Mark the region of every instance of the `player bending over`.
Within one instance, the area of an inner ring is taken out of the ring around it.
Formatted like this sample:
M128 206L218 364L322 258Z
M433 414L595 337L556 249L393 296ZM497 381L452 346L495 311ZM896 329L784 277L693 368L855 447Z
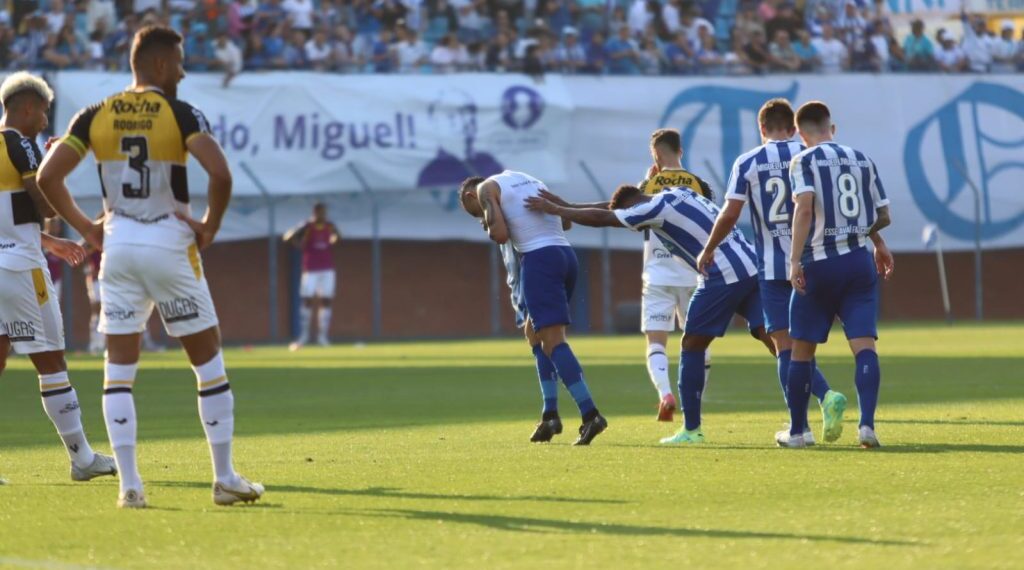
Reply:
M314 205L312 218L303 224L287 232L283 237L284 241L302 250L302 273L300 287L300 295L302 302L300 309L300 336L290 346L291 351L297 350L307 343L309 339L314 307L318 309L318 345L329 346L328 335L332 311L331 307L335 291L336 275L331 249L340 239L340 233L335 224L328 220L326 204L318 203Z
M701 421L701 399L705 382L704 365L707 348L716 337L724 336L733 315L738 314L746 320L751 334L762 342L774 355L774 349L764 327L756 273L756 257L752 248L738 231L733 230L715 254L715 263L699 278L697 288L689 301L682 340L679 373L679 390L683 407L684 425L676 434L661 440L663 444L701 443L705 441ZM561 199L548 193L527 199L527 209L560 216L573 222L596 227L625 227L639 231L649 228L670 252L695 269L697 257L719 211L713 202L686 188L669 188L656 195L646 195L636 186L622 185L615 191L609 209L575 209L560 205Z
M734 228L745 205L749 200L751 223L754 229L754 244L758 259L759 288L767 331L776 347L779 381L786 399L792 341L789 336L789 305L792 289L788 279L792 205L790 180L788 175L791 158L805 149L801 143L792 140L795 134L794 112L787 99L771 99L762 106L757 117L763 144L738 157L733 166L727 187L726 202L698 259L698 269L705 272L713 261L714 253L718 246ZM811 389L821 405L824 439L829 442L838 440L842 431L842 417L847 401L844 395L831 389L820 370L814 367ZM814 444L813 434L805 420L804 440L809 446ZM786 430L775 435L777 440L790 432Z
M826 342L834 319L840 317L856 363L855 380L860 406L859 440L862 447L869 448L880 446L874 430L874 417L880 386L880 367L876 350L878 301L877 292L877 274L883 274L887 280L893 271L893 258L878 232L890 224L888 200L874 163L860 151L832 142L835 130L828 107L822 102L814 101L801 105L796 115L796 126L807 149L794 157L789 165L794 202L790 261L790 278L794 291L790 306L790 335L794 341L788 379L788 401L791 417L789 437L778 437L778 445L795 448L807 446L803 435L817 344ZM865 246L869 237L875 246L874 261Z
M136 459L136 413L132 392L138 367L141 335L155 304L169 336L179 338L197 376L199 413L210 448L214 470L213 499L218 506L260 499L264 486L247 480L235 471L232 462L234 399L226 374L217 319L199 253L214 241L230 198L232 178L224 153L210 133L208 121L199 110L176 98L178 82L184 78L182 36L163 26L145 26L134 36L130 56L134 80L133 86L79 112L72 120L66 137L47 155L39 174L40 187L56 211L92 245L104 251L100 276L103 311L99 326L107 336L103 405L107 429L120 474L119 507L138 508L147 506ZM91 148L96 157L104 196L105 221L96 225L80 210L65 186L64 180ZM190 218L186 163L190 152L209 176L208 207L202 222Z
M0 229L0 375L4 370L11 345L19 354L27 354L37 371L43 407L63 442L71 461L71 478L75 481L86 481L102 475L114 475L117 471L113 458L93 451L84 433L77 393L71 384L64 356L64 332L57 291L53 285L41 247L74 266L85 259L85 250L72 242L41 233L42 216L54 214L37 188L35 177L42 156L33 139L48 125L47 114L53 98L52 91L42 78L21 71L8 76L0 87L0 98L4 111L0 124Z
M593 439L607 428L607 421L598 411L585 381L582 368L566 340L566 327L571 323L569 302L575 286L578 267L576 255L564 234L563 221L556 216L527 210L525 200L546 189L541 181L524 173L507 170L489 178L471 177L462 182L460 194L463 208L472 216L483 219L484 226L492 240L500 244L511 241L515 250L521 257L521 274L523 295L530 322L542 350L574 399L583 418L575 445L589 445ZM553 414L545 413L534 435L537 441L548 440L562 430L556 409ZM544 384L544 377L550 374L544 362L538 356L538 372L541 377L546 413L548 396L555 392L552 386Z

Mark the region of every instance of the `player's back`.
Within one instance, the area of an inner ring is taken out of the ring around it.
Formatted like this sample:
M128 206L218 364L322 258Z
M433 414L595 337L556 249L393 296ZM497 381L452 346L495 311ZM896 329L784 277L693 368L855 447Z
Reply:
M815 193L811 232L802 256L803 262L808 263L847 254L865 247L869 231L877 219L877 209L889 203L873 162L865 154L850 147L833 142L826 142L804 150L792 160L790 168L794 196L809 192Z
M736 199L749 202L759 274L762 280L788 279L791 242L792 197L789 169L792 158L804 150L804 146L796 141L769 141L736 158L728 185L726 199Z
M673 254L666 254L660 239L651 239L649 232L644 231L644 266L642 275L643 281L649 285L694 287L697 281L696 273ZM707 198L712 198L710 187L697 176L684 169L671 168L663 170L641 182L638 187L647 195L655 195L669 188L686 188Z
M40 154L34 143L13 129L2 129L0 139L0 267L14 271L20 271L42 267L45 262L40 245L40 225L42 220L31 197L24 188L24 177L33 175L38 167Z
M83 155L91 148L96 158L107 217L105 221L105 241L106 245L134 244L176 249L187 246L195 238L186 223L175 218L175 212L190 214L186 167L187 157L186 144L190 137L210 131L204 116L196 109L184 102L167 97L155 88L120 92L81 111L73 119L65 141Z
M489 178L498 184L501 190L501 209L508 227L510 238L516 250L520 253L525 253L548 246L566 246L570 245L565 236L560 217L552 215L528 210L525 206L526 198L538 195L541 189L547 189L543 182L525 173L507 170Z

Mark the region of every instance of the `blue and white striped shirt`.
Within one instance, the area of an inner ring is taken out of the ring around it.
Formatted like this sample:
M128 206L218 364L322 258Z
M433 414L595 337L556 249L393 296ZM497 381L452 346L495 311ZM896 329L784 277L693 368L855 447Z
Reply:
M826 142L801 152L791 161L790 170L793 196L813 192L815 196L810 235L802 255L802 263L837 257L865 247L868 233L877 218L876 210L889 204L884 188L877 174L875 164L864 154L849 147L832 142Z
M651 229L671 253L696 271L696 260L708 239L720 210L713 202L688 189L676 187L666 189L649 200L628 209L614 210L617 217L626 227L636 230ZM737 230L733 229L716 250L714 262L708 269L708 276L698 276L698 288L731 284L746 278L756 276L757 262L753 248Z
M734 163L728 184L725 198L749 202L752 226L754 230L754 243L758 259L758 270L761 280L788 280L791 243L792 194L789 172L791 158L806 149L801 143L794 141L770 141L740 156Z

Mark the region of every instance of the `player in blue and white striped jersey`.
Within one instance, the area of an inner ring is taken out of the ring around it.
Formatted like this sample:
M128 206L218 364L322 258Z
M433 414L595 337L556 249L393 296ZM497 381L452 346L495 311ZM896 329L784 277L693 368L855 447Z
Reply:
M859 438L862 448L877 447L879 443L874 431L874 416L880 385L880 369L876 350L878 301L877 276L882 273L887 279L893 271L893 259L878 231L890 224L887 197L874 163L861 152L833 141L835 130L828 107L824 103L813 101L802 105L796 115L796 124L801 137L808 148L791 159L790 172L795 205L793 214L790 279L794 289L790 307L790 333L794 343L788 379L788 400L791 416L791 428L788 437L778 437L779 444L788 447L805 447L803 431L816 346L826 341L835 317L840 318L856 362L855 382L860 404ZM874 261L865 247L869 237L875 245Z
M758 262L759 286L766 328L776 348L778 377L785 399L792 345L789 335L789 309L792 287L788 280L792 208L789 172L790 159L804 150L804 145L791 139L795 136L794 112L788 100L777 97L766 102L757 114L762 144L737 158L733 166L727 188L725 205L698 260L698 269L705 271L712 262L715 249L734 229L745 204L749 202ZM846 396L830 389L822 373L815 367L811 390L822 405L823 431L826 441L834 441L840 437L842 429L842 415L846 405ZM808 446L814 443L813 434L809 428L803 433ZM776 434L776 438L789 433L789 429Z
M689 302L682 341L679 378L679 390L683 406L684 426L674 435L660 441L667 444L705 442L701 424L701 397L705 382L704 361L707 348L716 337L724 336L734 314L738 314L746 320L752 335L762 341L774 355L774 348L764 328L760 298L758 293L757 262L753 248L738 231L732 230L715 253L715 262L698 280L698 285ZM648 229L662 242L666 249L692 268L696 269L696 261L720 211L713 202L689 189L679 187L669 188L656 195L646 195L636 186L622 185L615 191L608 209L590 208L576 208L546 191L526 200L529 209L559 216L570 221L593 227L624 227L638 231Z

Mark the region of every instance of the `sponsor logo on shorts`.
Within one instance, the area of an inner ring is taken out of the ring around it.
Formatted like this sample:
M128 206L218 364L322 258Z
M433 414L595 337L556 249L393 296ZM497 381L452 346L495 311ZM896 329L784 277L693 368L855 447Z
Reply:
M668 314L663 313L659 314L648 314L646 318L648 321L661 322L668 322L673 320L674 316L673 314Z
M674 255L664 249L660 248L656 248L653 250L653 254L656 259L671 259Z
M114 306L107 306L104 310L104 315L108 321L123 321L135 319L135 311L130 309L125 309Z
M31 342L36 340L36 331L33 323L28 321L11 321L3 323L3 328L11 343L18 342Z
M178 298L158 303L159 310L166 324L195 319L199 317L199 304L193 296L188 298Z
M7 242L9 243L0 243L0 250L15 249L13 248L17 247L17 243L11 242Z

